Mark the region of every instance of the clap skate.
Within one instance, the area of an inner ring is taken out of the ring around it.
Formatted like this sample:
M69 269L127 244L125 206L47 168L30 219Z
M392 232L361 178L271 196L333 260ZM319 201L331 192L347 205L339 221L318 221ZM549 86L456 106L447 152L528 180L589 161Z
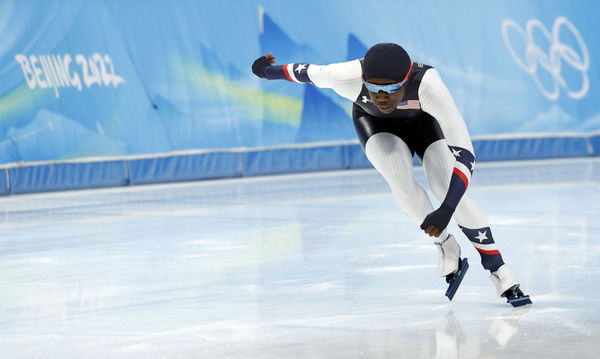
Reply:
M519 287L519 284L514 276L510 271L506 265L502 265L497 271L493 272L489 277L496 287L498 294L502 297L507 297L507 303L511 304L513 307L517 307L528 304L532 304L530 297L522 292Z
M507 303L511 304L513 307L517 307L522 306L528 304L532 304L532 302L529 295L525 295L520 289L518 285L504 292L502 296L507 298Z
M445 294L451 302L462 281L469 267L468 260L467 258L459 259L458 270L455 272L446 276L446 281L449 285L447 290Z
M442 241L435 243L439 250L440 256L438 266L438 271L441 276L445 277L449 286L445 294L450 300L452 300L465 275L468 268L469 267L467 258L461 259L460 256L460 248L454 237L450 234Z

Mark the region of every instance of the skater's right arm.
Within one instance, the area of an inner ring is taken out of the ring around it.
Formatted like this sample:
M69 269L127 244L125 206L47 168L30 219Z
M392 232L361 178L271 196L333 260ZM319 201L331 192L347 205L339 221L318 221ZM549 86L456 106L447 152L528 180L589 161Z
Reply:
M359 60L355 60L342 63L337 63L326 65L320 65L301 63L292 63L281 65L274 65L275 61L275 57L271 54L267 54L256 59L252 66L252 70L255 75L261 78L272 80L279 79L299 83L309 83L321 88L331 88L340 95L354 101L359 94L362 87L362 82L361 78L362 70Z

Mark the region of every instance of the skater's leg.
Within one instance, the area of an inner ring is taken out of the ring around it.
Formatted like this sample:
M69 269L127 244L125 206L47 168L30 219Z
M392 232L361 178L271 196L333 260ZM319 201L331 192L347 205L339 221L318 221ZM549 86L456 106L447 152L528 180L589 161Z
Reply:
M495 244L491 231L484 212L480 208L469 196L464 194L456 209L453 216L464 233L481 256L481 262L484 268L492 272L498 270L504 263L501 255ZM448 147L445 140L439 140L428 147L423 157L423 164L426 175L431 188L436 197L442 202L447 193L453 168L456 161L454 156Z
M406 143L396 136L390 133L384 132L380 132L370 137L367 141L365 147L366 156L376 169L384 178L388 184L392 192L394 198L399 207L416 223L421 223L427 214L434 210L431 202L424 189L414 180L413 173L412 154Z
M366 143L365 150L367 157L380 174L384 177L392 191L395 200L401 209L417 224L421 223L427 214L431 213L433 209L431 202L424 189L414 179L413 175L412 154L405 142L395 135L385 132L381 132L370 137ZM460 249L455 239L444 230L440 237L435 238L435 243L443 255L438 267L439 275L444 276L457 271Z
M515 306L531 303L531 300L520 291L518 281L504 262L500 253L495 244L485 213L469 196L464 194L453 215L459 226L475 248L480 253L482 266L491 272L490 278L500 296L507 297L510 303ZM442 201L446 195L448 188L453 167L456 160L447 145L445 140L439 140L428 147L423 156L424 169L431 188L437 198Z
M368 158L376 169L386 180L398 205L417 225L421 224L426 216L434 210L430 200L425 191L413 178L413 150L421 156L427 146L443 137L441 130L434 118L426 114L416 122L419 126L414 123L381 121L367 114L355 105L353 109L353 120L359 140ZM441 254L438 269L440 275L445 277L457 272L460 249L455 239L444 230L434 241Z
M495 243L492 232L485 215L482 209L478 206L476 202L467 195L465 195L457 207L454 217L463 232L475 248L480 254L482 266L491 272L498 270L504 263L502 256Z

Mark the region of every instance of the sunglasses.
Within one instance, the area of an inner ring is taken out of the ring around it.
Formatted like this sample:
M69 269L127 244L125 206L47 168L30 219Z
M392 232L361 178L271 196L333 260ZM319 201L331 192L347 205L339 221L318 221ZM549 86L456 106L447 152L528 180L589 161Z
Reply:
M412 62L409 69L409 70L403 80L397 83L385 85L381 85L375 84L369 82L364 79L364 73L362 79L363 83L367 89L371 92L375 93L379 93L381 91L385 92L389 94L392 94L400 90L407 81L410 74L412 70Z

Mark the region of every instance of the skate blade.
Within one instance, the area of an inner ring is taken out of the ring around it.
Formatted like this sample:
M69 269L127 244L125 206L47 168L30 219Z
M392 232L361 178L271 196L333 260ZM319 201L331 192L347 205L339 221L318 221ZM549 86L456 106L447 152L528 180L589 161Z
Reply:
M529 304L532 304L532 302L529 295L523 295L525 296L517 297L511 297L507 299L507 302L513 306L513 307L517 307Z
M469 267L467 258L463 258L460 262L459 268L454 278L448 282L449 286L445 294L448 298L451 301L456 293Z

